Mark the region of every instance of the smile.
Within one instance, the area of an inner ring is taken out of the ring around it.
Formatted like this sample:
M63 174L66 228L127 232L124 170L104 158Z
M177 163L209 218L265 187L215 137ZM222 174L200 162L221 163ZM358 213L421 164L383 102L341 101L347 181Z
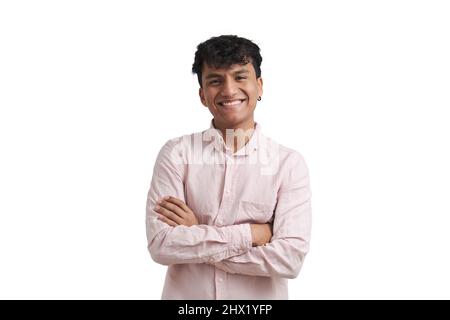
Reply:
M237 99L235 100L223 101L218 103L219 106L229 108L235 108L240 106L245 100L246 99Z

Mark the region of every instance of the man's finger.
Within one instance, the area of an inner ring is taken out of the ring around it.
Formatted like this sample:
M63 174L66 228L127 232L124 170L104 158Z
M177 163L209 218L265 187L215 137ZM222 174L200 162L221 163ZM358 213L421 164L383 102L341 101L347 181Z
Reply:
M186 212L177 205L172 203L165 200L159 202L159 205L172 212L178 215L179 217L184 218L186 214Z
M178 215L167 209L158 205L157 205L154 210L158 213L177 223L177 224L181 224L182 220Z
M173 203L182 209L187 212L192 212L188 206L181 200L171 196L167 197L165 197L164 200L169 202Z
M158 214L158 219L167 224L174 227L179 225L175 222L160 214Z

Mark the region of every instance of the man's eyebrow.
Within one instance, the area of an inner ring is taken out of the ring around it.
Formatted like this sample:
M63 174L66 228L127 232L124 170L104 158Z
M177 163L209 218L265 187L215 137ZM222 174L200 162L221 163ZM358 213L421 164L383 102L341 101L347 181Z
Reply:
M211 73L207 75L206 78L206 79L215 78L221 77L221 75L219 74L213 73Z
M233 73L235 74L247 73L250 72L246 69L240 69L236 71Z
M204 78L207 79L214 78L218 78L222 77L222 75L215 73L211 73L209 74ZM240 69L233 72L234 75L239 74L247 73L250 72L246 69Z

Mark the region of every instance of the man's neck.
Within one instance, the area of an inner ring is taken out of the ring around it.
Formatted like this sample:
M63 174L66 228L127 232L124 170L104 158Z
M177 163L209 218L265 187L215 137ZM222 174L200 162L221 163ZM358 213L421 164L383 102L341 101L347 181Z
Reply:
M230 148L235 153L247 144L251 137L254 131L255 127L255 123L253 119L252 119L246 123L230 127L220 126L222 125L217 125L213 119L213 126L220 131L223 137L228 148Z

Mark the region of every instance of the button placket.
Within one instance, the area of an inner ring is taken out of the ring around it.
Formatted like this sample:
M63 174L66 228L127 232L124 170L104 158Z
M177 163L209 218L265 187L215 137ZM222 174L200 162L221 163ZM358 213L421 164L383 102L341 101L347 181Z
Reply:
M227 157L226 161L225 170L224 184L221 204L219 210L216 220L216 225L221 226L226 224L226 218L225 214L229 208L231 203L231 198L230 200L232 186L233 168L232 161Z
M226 297L226 286L225 282L226 276L226 272L216 268L215 271L215 279L216 295L216 299L225 299Z
M229 200L231 193L233 181L233 175L234 167L233 158L227 158L227 173L226 180L224 186L224 193L225 197L229 202Z

